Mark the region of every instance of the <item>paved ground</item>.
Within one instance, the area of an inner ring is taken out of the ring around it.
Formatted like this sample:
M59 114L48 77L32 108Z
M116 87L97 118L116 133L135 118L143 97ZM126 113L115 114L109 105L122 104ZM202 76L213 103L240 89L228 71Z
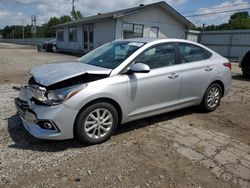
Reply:
M0 84L3 83L12 83L19 82L17 83L26 82L29 77L28 73L30 68L33 66L50 62L62 61L71 60L77 59L77 57L66 55L51 53L38 53L36 48L34 46L24 45L19 45L4 43L0 43Z
M77 140L59 141L46 141L35 139L24 130L14 108L13 99L19 93L12 88L20 84L19 78L15 78L14 71L9 72L13 77L6 83L0 85L0 187L121 187L206 187L217 188L237 187L250 188L250 118L248 113L250 109L250 82L241 78L239 70L235 65L233 71L233 87L231 92L227 97L223 98L221 106L214 112L207 114L200 113L196 108L190 108L130 123L120 127L116 135L109 141L100 145L92 146L83 146ZM13 50L36 57L37 52L33 49L14 49ZM4 54L0 48L0 67L4 69L5 64L1 64L5 58L11 58L6 55L7 49ZM53 54L42 53L37 55L45 58L53 58ZM19 65L15 60L16 56L11 56L14 65ZM29 65L20 67L23 71L29 69ZM57 54L56 57L63 59L64 55ZM31 58L27 56L27 61ZM23 76L23 80L28 79Z
M222 178L226 181L232 180L234 183L238 183L242 185L246 185L246 187L250 187L249 181L250 179L250 147L247 145L240 142L225 134L207 130L200 128L194 127L190 124L185 124L180 121L177 125L169 125L169 123L164 124L159 127L172 135L173 141L173 145L177 150L177 152L193 161L198 162L203 166L211 170L211 173L215 175L218 178Z

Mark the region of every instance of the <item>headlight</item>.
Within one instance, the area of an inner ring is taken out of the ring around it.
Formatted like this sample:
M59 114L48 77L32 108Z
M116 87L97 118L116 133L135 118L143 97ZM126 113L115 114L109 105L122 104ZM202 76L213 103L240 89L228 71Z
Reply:
M85 88L88 85L86 84L82 85L77 85L61 89L50 91L39 90L35 89L31 89L33 97L39 101L46 104L51 105L56 105L61 103L70 98L76 94L81 90Z

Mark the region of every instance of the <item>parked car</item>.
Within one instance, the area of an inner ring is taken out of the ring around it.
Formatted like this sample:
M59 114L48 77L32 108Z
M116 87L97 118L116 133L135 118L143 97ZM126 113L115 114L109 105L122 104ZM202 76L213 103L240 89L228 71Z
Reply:
M97 144L106 141L115 131L118 125L139 119L191 106L199 106L207 112L213 111L219 106L221 98L229 92L231 81L231 65L228 60L205 46L190 41L175 39L143 39L119 40L106 44L83 56L75 62L42 65L32 68L30 72L31 77L27 85L22 85L19 97L15 99L15 103L25 128L29 133L38 138L59 140L77 137L83 142L90 144Z
M38 52L46 51L47 52L57 52L56 39L52 39L50 40L44 41L38 44L37 46Z
M250 78L250 52L249 50L239 62L239 67L241 68L243 76L247 78Z

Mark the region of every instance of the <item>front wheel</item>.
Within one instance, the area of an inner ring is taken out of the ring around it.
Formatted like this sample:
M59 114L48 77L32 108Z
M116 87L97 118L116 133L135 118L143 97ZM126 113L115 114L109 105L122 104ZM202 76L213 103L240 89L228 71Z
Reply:
M201 106L202 110L207 111L205 112L210 112L215 110L220 104L220 103L222 96L222 89L220 85L216 83L212 84L211 84L206 91L202 101Z
M87 108L80 113L77 119L75 132L77 136L80 140L81 142L89 144L98 144L103 142L109 139L114 131L116 130L118 123L118 114L114 106L108 103L104 102L99 102L101 103L96 103L87 107Z

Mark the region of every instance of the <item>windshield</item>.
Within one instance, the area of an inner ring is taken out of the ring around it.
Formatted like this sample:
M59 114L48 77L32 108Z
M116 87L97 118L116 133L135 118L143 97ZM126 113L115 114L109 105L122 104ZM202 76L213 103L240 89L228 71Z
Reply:
M110 69L114 69L118 66L133 53L145 44L145 43L140 42L122 41L116 41L107 44L98 48L91 52L87 54L78 60L79 62L88 64L96 66Z

